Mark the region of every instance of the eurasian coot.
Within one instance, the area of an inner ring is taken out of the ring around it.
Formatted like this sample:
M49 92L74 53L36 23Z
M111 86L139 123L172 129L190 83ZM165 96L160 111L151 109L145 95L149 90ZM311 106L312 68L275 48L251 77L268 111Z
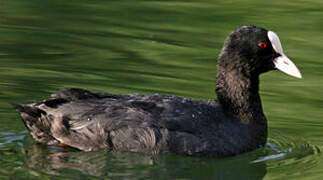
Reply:
M87 90L71 88L62 90L52 95L51 99L28 105L13 105L19 111L25 125L34 139L39 142L51 145L58 145L62 144L85 151L90 151L102 149L137 152L153 154L170 153L199 156L213 156L218 157L229 156L253 150L264 145L267 137L267 121L264 115L259 94L259 74L276 69L301 79L301 74L294 64L283 52L278 36L273 32L248 24L237 29L227 38L218 60L217 91L218 102L214 100L196 100L168 95L139 95L135 94L121 95L104 92L92 92Z

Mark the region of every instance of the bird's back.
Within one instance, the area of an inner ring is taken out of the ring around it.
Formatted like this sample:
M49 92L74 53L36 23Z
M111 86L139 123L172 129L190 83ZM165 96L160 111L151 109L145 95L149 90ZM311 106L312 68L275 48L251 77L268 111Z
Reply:
M62 144L83 150L88 151L99 149L106 149L150 153L163 153L192 154L205 153L205 149L208 143L205 143L205 137L208 131L211 133L216 132L219 122L224 121L221 109L214 100L200 101L173 96L153 94L154 95L139 95L135 94L127 95L117 95L103 92L95 93L86 90L78 89L65 89L52 95L52 99L29 105L16 105L16 107L21 113L23 119L32 136L38 141L43 143L55 145Z

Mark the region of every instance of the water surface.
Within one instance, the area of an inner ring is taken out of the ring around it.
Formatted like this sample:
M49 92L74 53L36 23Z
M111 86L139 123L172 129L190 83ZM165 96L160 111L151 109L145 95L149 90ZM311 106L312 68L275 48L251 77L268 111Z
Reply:
M136 0L108 1L63 1L19 0L15 1L0 0L0 170L0 179L169 179L319 179L323 177L323 159L320 152L323 146L323 78L323 64L321 59L323 46L323 2L316 0L256 1L244 0L216 2L208 0L198 1L140 1ZM36 144L28 134L17 113L9 106L9 102L29 103L42 99L48 98L50 94L62 88L73 87L108 91L114 93L152 93L171 94L199 99L216 98L214 91L216 79L216 60L226 37L235 29L243 24L254 24L278 32L286 53L302 71L303 79L298 80L278 72L271 72L261 76L261 96L265 113L269 122L269 138L266 147L234 157L218 159L214 158L199 158L170 155L151 156L139 154L101 151L88 153Z

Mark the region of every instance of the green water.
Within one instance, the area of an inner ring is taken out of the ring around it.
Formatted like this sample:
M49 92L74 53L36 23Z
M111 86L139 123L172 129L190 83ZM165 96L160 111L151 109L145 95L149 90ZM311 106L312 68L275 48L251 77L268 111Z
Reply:
M323 158L320 152L323 148L323 65L322 60L323 50L323 1L318 0L254 1L249 0L215 1L142 1L134 0L104 1L81 1L6 0L0 0L0 166L0 179L319 179L323 178ZM271 72L261 76L261 94L264 110L269 122L269 139L265 148L233 157L220 159L212 158L198 158L169 155L149 156L140 154L99 151L86 153L74 150L37 145L28 134L17 113L9 106L7 102L29 103L42 99L48 98L49 94L66 87L78 87L93 90L102 90L114 93L152 93L171 94L199 99L215 98L214 90L216 79L216 61L224 40L231 31L244 24L253 24L267 28L278 33L286 54L292 59L302 72L303 79L296 79L277 72Z

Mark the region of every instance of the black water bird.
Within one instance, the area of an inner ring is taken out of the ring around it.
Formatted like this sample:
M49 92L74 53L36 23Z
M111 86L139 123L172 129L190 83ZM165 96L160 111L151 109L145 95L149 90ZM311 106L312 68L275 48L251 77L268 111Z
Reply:
M51 145L65 145L85 151L90 151L102 149L137 152L152 154L171 153L187 155L220 157L229 156L257 149L265 144L267 137L267 121L264 115L259 94L259 74L276 69L301 79L301 74L294 64L283 52L279 38L275 33L256 26L248 25L237 28L226 40L218 60L218 70L216 91L218 100L196 100L168 95L139 95L135 94L121 95L104 92L92 92L87 90L71 88L62 90L52 95L51 99L27 105L14 104L15 108L19 111L25 125L34 139L39 142Z

